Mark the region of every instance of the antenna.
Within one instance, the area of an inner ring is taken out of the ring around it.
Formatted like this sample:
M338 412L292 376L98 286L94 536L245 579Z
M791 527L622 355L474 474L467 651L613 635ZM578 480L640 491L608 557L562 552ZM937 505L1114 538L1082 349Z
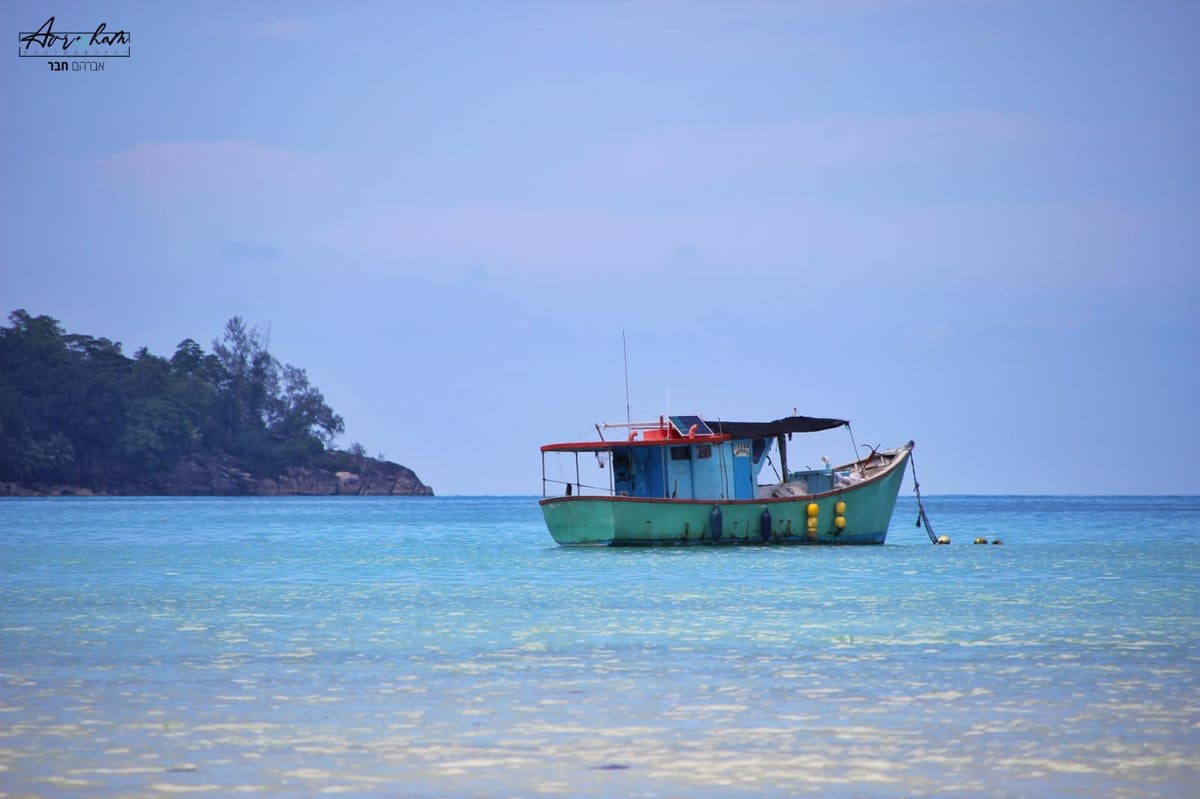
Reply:
M627 418L627 424L631 424L631 415L629 397L628 359L627 354L627 349L625 332L623 329L622 336L624 363L625 391Z

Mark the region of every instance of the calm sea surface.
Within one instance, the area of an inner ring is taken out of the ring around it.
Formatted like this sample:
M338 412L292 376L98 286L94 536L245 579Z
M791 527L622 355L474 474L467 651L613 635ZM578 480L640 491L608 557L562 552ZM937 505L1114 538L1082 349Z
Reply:
M951 547L934 547L919 528L911 496L902 496L886 547L614 550L566 550L552 544L533 498L0 499L0 796L103 797L250 792L277 796L498 797L949 796L1200 797L1200 498L932 497L926 504L937 533L953 536ZM1003 538L1004 546L972 545L979 535Z

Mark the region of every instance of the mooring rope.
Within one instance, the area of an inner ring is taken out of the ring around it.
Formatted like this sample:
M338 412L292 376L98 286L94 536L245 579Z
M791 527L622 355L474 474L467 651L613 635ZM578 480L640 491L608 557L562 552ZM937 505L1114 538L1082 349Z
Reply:
M923 525L932 543L936 545L939 540L930 524L921 496L919 483L916 470L915 458L910 450L910 460L912 464L912 469L914 485L914 491L917 497L918 509L918 516L916 521L916 525L919 529Z

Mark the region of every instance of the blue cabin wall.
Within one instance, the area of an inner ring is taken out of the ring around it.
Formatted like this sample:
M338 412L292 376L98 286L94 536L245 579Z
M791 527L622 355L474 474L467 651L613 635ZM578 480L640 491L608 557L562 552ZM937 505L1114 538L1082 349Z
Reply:
M631 448L613 449L612 460L613 490L616 496L635 496L635 485L632 454Z
M726 477L721 467L722 444L696 444L691 446L692 462L693 493L695 498L724 498L729 496L726 483Z
M613 449L613 470L614 490L617 496L649 497L660 498L666 496L666 476L663 464L663 449L659 447L624 447Z
M752 499L755 495L755 474L751 454L751 445L749 441L737 441L731 443L732 474L734 493L734 499Z
M620 447L613 450L613 470L614 488L618 496L688 499L751 499L755 497L758 474L765 462L760 448L752 446L749 440L702 443L684 443L677 440L661 446Z
M695 498L693 486L692 454L692 446L685 444L681 445L677 444L666 447L667 482L668 496L679 499L691 499Z
M666 484L663 463L663 449L659 447L642 447L634 450L635 466L635 474L642 477L642 484L637 495L660 498L666 496Z

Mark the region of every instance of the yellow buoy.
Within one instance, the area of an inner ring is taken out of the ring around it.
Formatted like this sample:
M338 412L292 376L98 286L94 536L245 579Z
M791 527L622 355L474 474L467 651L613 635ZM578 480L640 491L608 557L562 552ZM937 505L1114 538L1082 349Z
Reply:
M987 544L988 542L985 537L977 537L974 541L975 544Z
M838 501L835 505L835 510L836 514L840 516L845 514L846 508L846 503L843 501Z
M951 541L950 537L946 535L938 536L937 544L942 545L950 545Z
M819 510L818 504L814 502L808 504L806 509L807 515L810 519L814 519L818 516Z
M839 515L834 519L835 527L839 530L843 530L846 525L846 520L844 516Z

